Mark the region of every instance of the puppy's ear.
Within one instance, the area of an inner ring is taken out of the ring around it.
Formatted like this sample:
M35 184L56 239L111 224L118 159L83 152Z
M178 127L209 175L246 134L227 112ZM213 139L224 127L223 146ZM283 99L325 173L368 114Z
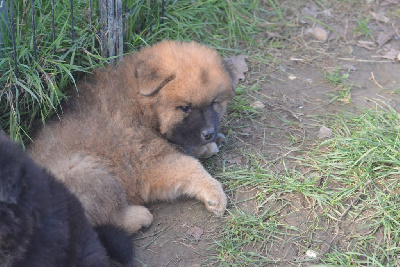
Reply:
M245 80L245 78L244 74L248 71L248 67L246 61L245 63L245 59L248 57L244 55L239 55L233 57L227 58L223 58L222 62L223 64L224 69L226 70L230 77L232 86L234 90L239 82Z
M166 84L175 79L175 75L171 73L168 73L164 70L160 68L142 61L143 62L139 62L138 66L136 69L135 75L137 79L139 88L139 93L144 96L151 96L159 92Z
M234 71L234 66L232 60L228 58L223 58L222 62L223 64L223 66L226 72L229 74L232 86L234 92L237 84L236 81L235 83L236 79Z

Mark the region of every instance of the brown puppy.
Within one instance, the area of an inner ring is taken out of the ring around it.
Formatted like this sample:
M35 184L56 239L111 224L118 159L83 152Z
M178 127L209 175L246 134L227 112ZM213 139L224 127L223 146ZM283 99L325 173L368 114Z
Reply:
M194 197L204 202L208 209L218 215L223 215L227 204L227 199L219 182L209 175L197 159L190 156L208 155L214 153L220 118L225 112L229 100L234 94L230 75L216 51L193 42L188 43L165 41L126 57L117 67L110 66L89 76L83 84L78 85L79 94L72 98L72 104L58 122L48 123L35 139L29 150L37 162L45 166L70 188L80 199L93 226L107 224L121 226L129 232L135 232L143 226L148 226L152 220L152 216L148 209L141 205L156 200L172 200L182 195Z

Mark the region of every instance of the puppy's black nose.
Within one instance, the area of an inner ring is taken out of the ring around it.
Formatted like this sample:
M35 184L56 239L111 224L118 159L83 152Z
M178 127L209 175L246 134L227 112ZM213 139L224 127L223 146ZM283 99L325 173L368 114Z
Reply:
M210 129L202 131L201 136L202 134L202 138L206 141L208 141L214 138L215 134L215 130L213 129Z

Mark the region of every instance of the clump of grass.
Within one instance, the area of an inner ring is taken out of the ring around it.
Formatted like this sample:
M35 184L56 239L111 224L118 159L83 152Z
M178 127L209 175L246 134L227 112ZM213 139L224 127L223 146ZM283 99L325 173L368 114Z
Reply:
M11 24L7 24L9 28L2 34L4 41L4 46L0 48L0 53L5 57L0 62L0 98L0 123L1 129L9 133L12 139L22 141L27 137L33 121L39 117L43 122L54 112L65 97L65 88L76 82L74 74L88 71L92 68L106 62L92 44L95 40L88 26L87 16L82 9L75 8L75 40L72 40L71 31L70 9L69 2L55 2L56 38L53 43L52 36L52 25L50 1L35 0L34 3L36 32L37 60L35 60L33 44L33 29L31 21L31 12L32 8L30 4L25 5L21 2L15 2L14 9L16 30L15 35L17 66L16 74L14 70L13 48L12 41ZM52 52L55 46L56 53Z
M284 244L285 242L285 230L288 226L280 223L274 218L278 211L267 210L258 215L247 214L240 210L237 210L231 213L231 218L226 224L223 234L222 240L217 241L217 248L218 254L216 258L222 265L231 266L261 266L268 263L278 263L279 261L269 258L268 256L270 248L269 244L264 241L269 240L277 243ZM297 232L297 229L291 229L293 232Z
M264 160L260 157L254 157L250 166L225 169L219 176L231 191L239 187L253 188L257 208L254 214L244 214L240 212L232 212L231 217L224 229L223 238L218 244L220 253L219 260L228 265L261 265L282 260L286 263L298 263L298 259L312 262L345 266L395 266L400 260L400 140L400 114L389 106L379 106L374 110L369 110L360 115L341 114L326 123L334 132L334 137L322 142L312 151L293 158L297 164L288 167L283 162L279 171L272 171L264 167ZM283 242L287 242L298 251L297 257L281 259L278 254L269 254L268 248L281 246ZM307 203L306 208L279 209L283 204L299 208L301 202ZM288 219L288 210L295 212L297 220L291 223ZM314 251L317 256L312 258L305 256L308 250ZM301 196L300 200L292 196ZM287 239L288 234L293 238Z
M339 95L335 96L334 100L337 99L342 102L349 103L351 103L351 89L353 85L351 85L348 81L348 79L350 75L348 72L343 74L341 74L339 68L336 68L334 71L330 72L326 72L324 73L324 77L328 82L336 87L339 91Z
M332 199L343 206L352 208L354 212L350 217L354 220L352 227L356 230L353 235L346 238L351 245L347 250L337 247L322 259L325 263L351 265L355 264L384 265L390 266L398 262L400 249L398 245L400 241L400 197L399 193L400 183L399 179L400 171L400 155L399 148L400 130L398 126L400 122L400 114L390 107L384 106L367 112L360 116L345 118L336 118L332 126L335 131L336 137L326 141L305 160L315 169L324 180L324 187L330 187L334 184L341 184L340 188L336 188ZM357 234L357 230L362 230L365 234Z
M207 0L208 1L166 1L164 18L162 15L162 8L161 4L155 4L151 5L143 1L131 1L128 5L128 9L134 11L128 16L127 29L128 36L127 43L131 45L137 45L150 44L164 39L195 40L220 48L224 49L235 46L243 42L252 42L254 38L260 30L258 27L262 20L255 20L254 11L261 12L258 0L248 0L239 2L233 1L229 1ZM137 28L141 25L142 29Z
M269 0L269 3L273 9L275 13L282 22L285 22L284 16L283 16L281 8L278 6L275 0Z
M4 39L4 46L0 48L0 54L5 57L0 61L0 128L9 133L12 139L22 141L27 138L33 121L39 118L44 121L59 108L61 101L67 97L66 92L79 78L79 73L87 72L96 67L107 63L107 59L101 57L99 39L97 35L100 27L99 18L96 12L99 4L93 0L93 13L92 28L89 27L89 6L87 2L74 0L74 21L75 41L71 35L71 18L69 1L55 1L56 41L52 41L51 10L50 1L34 0L36 28L37 62L34 58L30 2L15 2L14 8L16 31L17 57L17 74L14 73L14 65L11 28L10 23L4 23L9 26L2 35ZM164 39L193 40L208 44L224 52L232 52L238 44L252 42L255 35L262 30L257 25L263 20L254 18L259 5L259 0L248 0L239 2L210 0L198 2L194 1L165 1L165 14L162 14L161 2L155 1L124 0L127 12L124 17L124 32L125 52L131 52L141 47ZM56 46L56 55L52 52ZM0 19L0 24L5 22Z
M235 97L228 103L229 116L236 119L242 119L253 120L260 113L252 104L255 100L250 95L251 92L257 90L257 86L250 87L240 86L235 89Z
M331 72L327 72L324 74L324 78L330 83L335 86L337 86L343 84L349 76L349 73L341 74L340 73L339 68L336 68L335 70Z
M374 39L374 38L372 34L371 30L368 26L369 20L367 19L358 19L357 22L358 26L355 29L355 33L356 33L365 38L371 38L373 41Z

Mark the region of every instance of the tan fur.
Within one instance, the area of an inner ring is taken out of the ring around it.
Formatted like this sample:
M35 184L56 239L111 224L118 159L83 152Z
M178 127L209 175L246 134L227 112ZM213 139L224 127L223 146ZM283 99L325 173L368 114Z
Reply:
M94 226L109 223L121 225L130 232L135 232L142 226L148 226L153 218L146 208L138 206L154 200L172 200L182 195L194 197L204 202L209 210L219 215L223 214L226 208L227 200L220 183L209 175L198 160L184 154L162 137L168 137L175 125L183 120L186 114L176 108L191 103L200 105L216 101L215 108L221 116L225 111L229 100L233 95L231 81L218 54L212 49L193 43L185 43L165 41L126 57L116 68L111 66L97 71L78 86L79 94L72 97L70 106L59 121L48 123L34 139L34 143L29 148L29 152L38 162L49 169L75 193L83 204L87 215Z

